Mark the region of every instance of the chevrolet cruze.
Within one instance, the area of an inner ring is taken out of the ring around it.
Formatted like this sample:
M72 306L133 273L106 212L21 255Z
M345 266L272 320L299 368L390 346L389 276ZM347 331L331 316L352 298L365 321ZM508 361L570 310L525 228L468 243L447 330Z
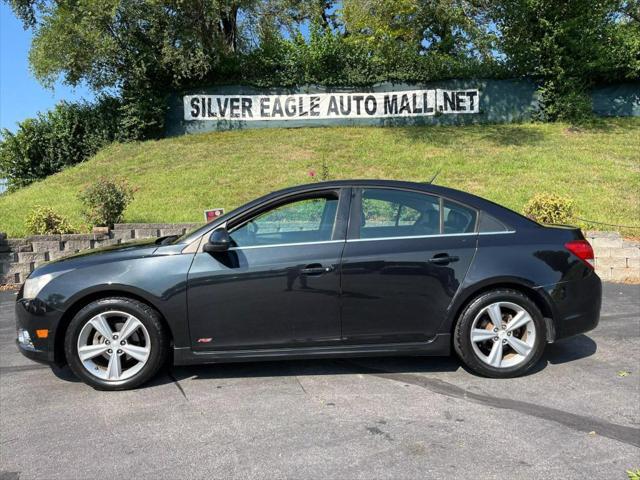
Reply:
M35 360L68 365L79 378L97 389L116 390L136 387L151 379L168 360L179 365L236 361L392 355L447 355L454 351L467 368L481 375L500 378L524 374L539 360L547 343L596 328L599 318L602 285L593 268L593 251L579 229L542 225L477 196L434 185L394 181L356 180L318 183L285 189L259 198L182 237L168 237L90 251L45 264L33 271L19 292L16 305L17 345L23 354Z

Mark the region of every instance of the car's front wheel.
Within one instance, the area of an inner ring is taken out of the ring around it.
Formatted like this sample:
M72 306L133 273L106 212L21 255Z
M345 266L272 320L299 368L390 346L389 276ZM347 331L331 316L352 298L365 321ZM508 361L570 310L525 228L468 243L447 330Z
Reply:
M86 383L96 388L106 390L121 390L134 388L144 383L154 376L165 362L168 354L168 343L166 331L158 313L148 305L133 299L117 297L112 297L94 301L82 308L71 321L65 334L65 352L68 364L74 373Z
M508 289L498 289L481 294L472 300L462 313L456 325L454 336L454 347L459 357L470 370L487 377L506 378L522 375L535 365L542 355L546 341L546 331L543 316L534 302L527 296L517 291Z

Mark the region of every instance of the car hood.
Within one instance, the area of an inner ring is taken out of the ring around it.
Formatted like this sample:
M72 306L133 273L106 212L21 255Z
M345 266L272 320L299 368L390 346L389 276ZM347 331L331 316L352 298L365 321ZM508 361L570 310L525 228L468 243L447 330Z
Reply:
M30 276L32 277L55 272L66 271L92 265L148 256L152 255L158 247L156 238L152 238L115 245L102 247L73 254L47 263L34 270Z

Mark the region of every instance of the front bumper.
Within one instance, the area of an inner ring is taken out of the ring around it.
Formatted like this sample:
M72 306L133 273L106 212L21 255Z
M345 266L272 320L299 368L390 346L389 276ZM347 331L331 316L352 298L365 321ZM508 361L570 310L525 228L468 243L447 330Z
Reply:
M49 307L39 299L27 300L19 298L16 302L15 307L16 329L16 344L19 350L23 355L32 360L44 363L54 363L62 359L56 359L55 343L56 335L56 329L62 313ZM47 330L48 334L46 338L39 338L36 332L38 330ZM18 335L21 330L28 333L29 341L25 341L25 335Z

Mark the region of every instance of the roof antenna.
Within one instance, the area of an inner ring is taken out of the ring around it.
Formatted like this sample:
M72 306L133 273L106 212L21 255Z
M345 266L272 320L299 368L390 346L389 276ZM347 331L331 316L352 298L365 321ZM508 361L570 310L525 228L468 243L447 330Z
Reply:
M441 170L440 168L431 179L431 180L425 183L430 184L432 184L439 174L440 174Z

